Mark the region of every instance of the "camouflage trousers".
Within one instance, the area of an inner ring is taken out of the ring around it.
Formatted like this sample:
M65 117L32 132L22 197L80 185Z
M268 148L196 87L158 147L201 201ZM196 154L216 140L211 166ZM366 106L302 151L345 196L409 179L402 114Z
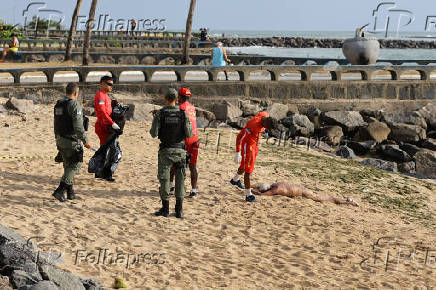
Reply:
M63 159L63 164L64 172L61 181L68 185L73 185L75 176L80 172L82 166L83 160L83 148L80 143L74 142L68 142L70 143L57 144L57 148L61 154Z
M175 193L176 199L183 200L185 195L185 188L186 166L186 152L184 149L167 148L159 150L158 159L158 177L160 184L159 192L162 200L170 200L170 174L171 168L174 164L175 174Z

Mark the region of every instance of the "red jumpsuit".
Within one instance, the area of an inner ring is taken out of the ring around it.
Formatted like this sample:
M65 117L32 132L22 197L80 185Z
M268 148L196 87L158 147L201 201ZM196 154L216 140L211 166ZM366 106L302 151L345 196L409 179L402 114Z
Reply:
M95 126L95 132L98 136L100 140L100 145L104 144L109 135L109 129L114 123L110 116L112 112L111 100L108 95L104 92L100 90L94 95L94 106L97 118Z
M262 125L261 121L263 117L268 118L269 114L265 112L260 112L254 117L248 121L244 129L241 130L237 137L236 142L236 151L241 153L242 158L240 168L244 170L244 172L251 174L254 170L254 166L255 162L259 149L259 142L262 133L265 129Z
M194 106L187 101L179 105L179 108L185 112L189 119L191 123L193 136L185 139L185 143L187 154L191 154L191 157L189 163L196 166L197 162L199 145L199 140L198 136L196 118L196 111Z

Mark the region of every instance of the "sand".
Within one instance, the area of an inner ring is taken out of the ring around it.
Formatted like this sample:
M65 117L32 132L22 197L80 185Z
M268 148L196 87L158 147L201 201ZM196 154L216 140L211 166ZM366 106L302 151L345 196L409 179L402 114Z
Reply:
M76 181L75 189L82 200L60 204L50 196L58 184L62 168L53 161L56 151L53 135L52 106L40 106L38 111L28 114L26 122L18 116L0 117L0 223L13 229L25 237L40 236L38 243L41 249L62 252L65 263L59 266L83 277L94 277L110 287L115 277L122 276L127 280L130 289L201 289L222 287L232 289L325 288L396 288L430 288L436 285L435 197L436 185L397 174L386 173L360 166L354 162L340 160L303 147L281 149L263 144L253 182L263 182L285 180L304 185L317 192L343 197L350 196L361 204L360 208L319 203L301 198L271 197L259 197L259 203L250 204L244 203L244 194L228 184L236 169L228 142L234 143L235 132L223 129L219 154L215 146L217 131L210 132L207 138L209 145L199 153L199 198L185 200L185 219L157 218L152 215L160 206L156 176L158 142L149 136L150 122L128 122L120 140L124 156L115 177L116 183L106 183L87 173L87 161ZM118 262L110 265L108 257L103 264L103 251L97 264L99 249L106 249L106 256L119 252ZM92 145L97 146L97 138L92 129L89 133ZM89 160L93 152L85 151L85 160ZM139 257L142 262L131 265L131 261ZM130 266L126 267L126 257L129 253ZM203 144L207 133L201 132ZM171 212L175 203L171 200ZM91 118L92 126L96 118Z

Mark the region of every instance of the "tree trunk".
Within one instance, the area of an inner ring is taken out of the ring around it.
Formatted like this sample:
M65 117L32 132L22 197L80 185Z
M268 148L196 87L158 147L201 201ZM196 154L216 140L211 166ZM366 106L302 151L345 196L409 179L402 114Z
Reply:
M64 59L64 61L68 61L71 60L73 45L74 34L76 33L76 29L78 16L79 11L80 11L83 0L77 0L76 7L73 13L71 25L67 41L66 47L66 51Z
M90 38L91 40L92 29L94 25L94 21L97 4L98 0L92 0L91 6L90 8L89 17L87 22L85 38L83 50L83 65L88 65L90 56L89 57Z
M189 50L191 41L192 27L192 22L194 14L194 12L196 4L196 0L191 0L188 16L186 25L185 38L184 48L183 53L182 64L188 64L189 60Z

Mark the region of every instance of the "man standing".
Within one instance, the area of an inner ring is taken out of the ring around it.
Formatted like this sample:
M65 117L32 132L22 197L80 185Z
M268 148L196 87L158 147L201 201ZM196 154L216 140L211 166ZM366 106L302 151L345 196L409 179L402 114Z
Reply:
M196 114L196 110L194 106L188 101L191 96L191 91L187 88L181 88L178 93L178 98L179 108L184 111L188 117L190 122L192 126L192 130L193 136L185 139L185 143L187 158L189 161L189 166L191 177L191 183L192 189L191 189L189 197L196 198L197 194L197 183L198 177L197 164L199 145L199 141L197 129ZM172 168L171 172L170 185L171 185L170 190L173 191L175 187L174 184L174 172Z
M170 182L170 170L174 165L175 171L175 193L176 199L175 212L177 218L184 218L182 205L185 193L185 186L184 181L185 177L186 155L185 146L183 143L186 138L192 137L192 128L188 117L185 112L176 107L177 91L172 88L168 90L164 100L167 106L156 112L154 116L150 133L153 138L158 136L161 142L159 147L158 162L158 178L160 182L160 186L159 190L162 202L162 208L154 214L157 216L169 217Z
M113 78L109 76L103 76L100 81L100 87L99 91L95 94L94 99L94 106L97 118L95 126L95 132L98 136L100 141L100 146L105 143L110 134L109 130L111 127L115 130L119 130L121 128L110 118L112 111L112 107L111 103L112 101L108 95L108 93L112 91L113 85ZM108 171L104 178L108 181L113 182L114 180L111 175Z
M223 47L223 43L221 42L216 42L216 47L212 50L211 54L212 60L212 65L215 67L220 67L225 66L229 63L231 63L230 59L227 56L226 50ZM229 81L228 73L224 69L224 73L227 81L228 79Z
M80 171L83 160L83 149L81 141L87 149L91 148L84 127L82 107L77 101L79 90L78 84L73 83L69 83L66 88L66 96L57 102L54 108L54 130L57 148L62 156L64 172L60 184L52 195L61 202L66 202L64 194L67 190L67 199L72 200L76 198L73 187L74 178Z
M239 164L240 162L240 166L234 178L230 180L231 184L236 186L241 189L245 189L246 193L246 202L256 202L255 196L251 193L250 174L253 174L255 161L259 150L259 143L262 132L266 129L276 129L278 125L278 121L276 119L269 117L269 114L265 112L261 112L248 121L244 129L241 130L236 139L236 152L234 157L234 161ZM241 184L240 177L244 172L244 185Z

